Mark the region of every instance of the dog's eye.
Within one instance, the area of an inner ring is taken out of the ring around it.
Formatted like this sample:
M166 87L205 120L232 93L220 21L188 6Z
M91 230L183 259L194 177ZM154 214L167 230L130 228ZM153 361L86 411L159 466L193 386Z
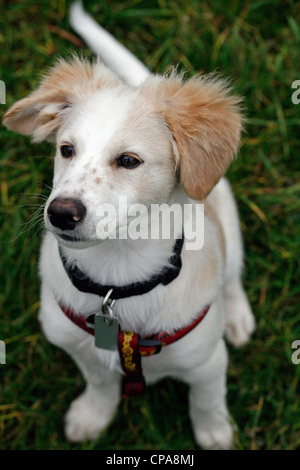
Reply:
M74 147L70 145L62 145L60 148L60 150L62 157L67 158L65 159L71 158L74 154Z
M117 161L118 166L120 166L128 169L132 169L136 167L143 162L134 156L129 154L124 154L120 156Z

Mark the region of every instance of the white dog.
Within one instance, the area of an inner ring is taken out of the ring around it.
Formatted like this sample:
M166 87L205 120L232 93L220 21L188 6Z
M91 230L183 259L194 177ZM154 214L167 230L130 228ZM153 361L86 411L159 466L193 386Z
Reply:
M167 376L177 378L189 384L190 415L197 443L204 448L230 448L234 439L226 402L226 378L227 356L224 336L235 346L245 344L254 329L254 319L241 283L243 252L237 210L228 182L222 177L238 148L242 124L238 98L231 95L225 81L214 77L197 77L186 81L175 73L168 76L153 76L140 62L103 30L76 4L72 10L71 21L73 26L110 67L109 69L98 61L92 64L75 57L69 61L59 60L42 81L39 88L10 108L2 120L8 128L32 136L35 141L56 139L56 149L53 188L45 207L46 236L43 241L40 260L40 274L42 282L40 318L43 330L49 341L67 351L78 365L87 383L84 393L73 402L66 416L66 435L71 442L96 438L109 424L119 403L122 384L124 396L143 392L144 386ZM120 202L120 197L126 198L129 207L139 204L147 208L154 204L174 204L182 208L204 205L204 243L201 249L188 249L187 227L190 222L191 212L172 224L173 232L167 239L120 237L133 221ZM108 207L116 207L120 213L116 228L117 238L99 236L98 225Z

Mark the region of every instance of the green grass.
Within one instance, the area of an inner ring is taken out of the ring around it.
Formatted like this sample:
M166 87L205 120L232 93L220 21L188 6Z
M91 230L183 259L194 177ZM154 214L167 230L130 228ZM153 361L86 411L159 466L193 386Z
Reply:
M216 69L226 76L232 77L235 89L244 96L248 121L238 158L227 172L239 205L246 252L245 284L257 321L257 329L251 342L239 351L229 347L230 359L228 374L228 404L237 428L236 449L300 449L300 365L291 363L292 341L300 339L299 280L299 206L300 105L291 103L292 81L300 79L299 55L300 45L300 4L296 1L225 1L202 2L194 0L130 0L119 2L92 0L87 7L94 17L128 47L155 72L163 72L171 65L178 64L190 76L199 71L209 72ZM10 132L0 127L1 203L0 338L7 344L7 365L0 365L0 449L196 449L187 413L186 386L167 379L148 390L146 397L121 404L118 413L106 434L93 443L73 445L66 442L63 432L63 416L70 402L83 388L84 384L80 374L69 357L49 344L42 335L37 319L39 303L39 280L37 274L37 262L42 231L38 224L27 223L48 192L51 184L53 148L47 144L33 145L29 139ZM28 0L23 2L3 1L0 7L0 77L7 85L7 105L0 105L0 118L13 102L25 96L38 84L40 77L59 55L65 56L76 50L89 57L93 55L84 45L78 46L68 22L69 1L57 0L50 2Z

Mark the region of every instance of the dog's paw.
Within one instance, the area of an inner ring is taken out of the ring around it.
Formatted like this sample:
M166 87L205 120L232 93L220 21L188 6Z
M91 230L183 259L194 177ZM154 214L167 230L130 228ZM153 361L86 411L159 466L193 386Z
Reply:
M245 292L240 282L235 282L228 286L225 292L226 323L225 336L229 343L236 347L239 347L247 343L255 329L255 319Z
M68 411L65 416L65 434L68 440L72 442L80 442L93 440L100 436L106 429L112 419L113 413L108 409L99 410L99 408L93 408L86 394L84 393L73 401Z
M248 342L255 329L255 319L253 313L248 305L244 305L242 309L235 316L234 314L231 318L230 314L227 319L226 326L225 336L229 343L236 347L242 346Z
M230 450L233 445L233 430L230 422L227 417L208 413L203 413L202 415L198 414L197 419L197 424L194 420L194 433L196 441L201 448L207 450Z

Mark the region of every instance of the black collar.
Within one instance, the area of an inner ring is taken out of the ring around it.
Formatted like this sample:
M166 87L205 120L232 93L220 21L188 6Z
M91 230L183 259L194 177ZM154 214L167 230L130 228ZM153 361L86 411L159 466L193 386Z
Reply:
M65 270L71 281L76 288L82 292L95 294L105 298L109 290L113 289L113 290L109 298L113 300L144 294L150 291L159 284L167 285L179 275L182 266L181 257L181 253L184 241L184 236L182 233L182 238L178 238L175 243L172 256L170 257L169 262L172 266L163 268L160 273L155 274L148 280L141 282L137 282L122 286L116 286L104 285L96 283L90 279L75 265L68 266L67 259L62 253L62 249L59 245L59 253Z

